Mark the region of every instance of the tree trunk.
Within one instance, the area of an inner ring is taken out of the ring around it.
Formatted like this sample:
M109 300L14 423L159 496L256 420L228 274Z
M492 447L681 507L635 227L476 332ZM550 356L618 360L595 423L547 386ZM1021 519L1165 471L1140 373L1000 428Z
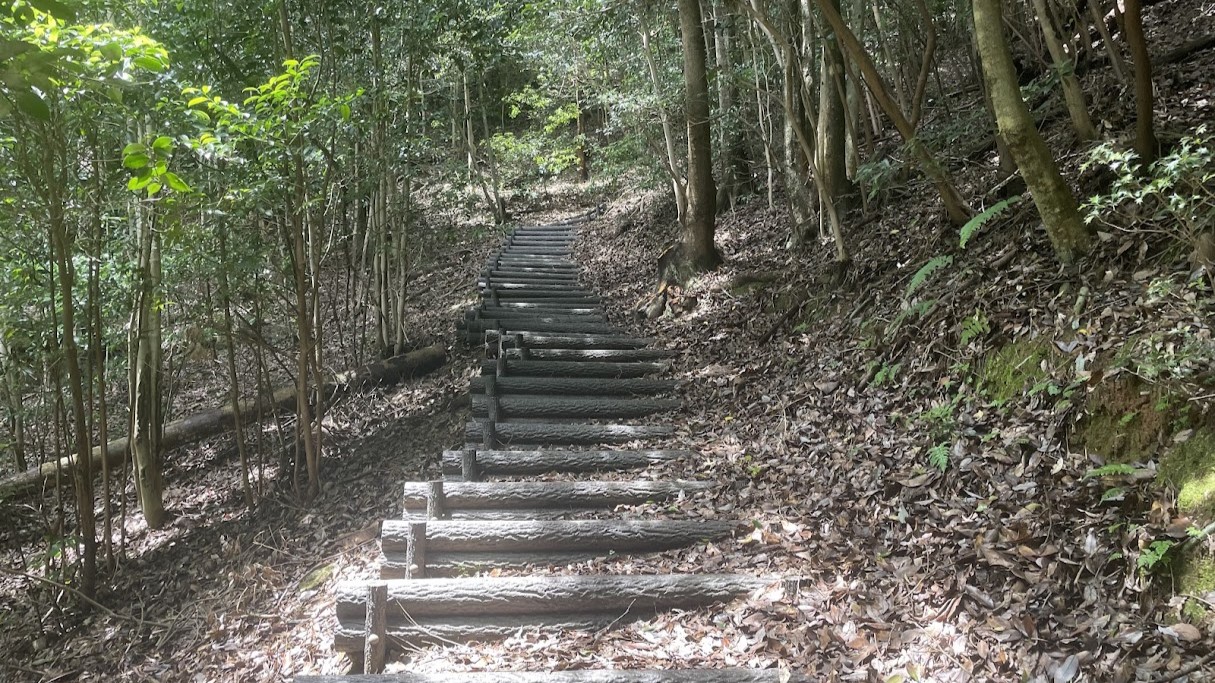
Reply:
M723 261L714 244L716 205L716 192L714 179L705 44L699 0L678 0L683 53L688 141L687 166L688 170L687 193L688 208L675 261L677 265L674 279L681 280L692 273L716 268Z
M1083 91L1075 72L1075 61L1069 58L1060 39L1045 0L1033 0L1034 5L1047 47L1059 75L1066 105L1074 128L1080 141L1088 141L1097 138L1097 133L1088 111Z
M842 17L829 0L816 0L821 12L842 45L850 60L856 65L878 104L892 121L917 160L923 172L932 180L940 195L951 222L959 226L964 224L970 219L971 211L959 194L945 169L917 136L914 128L891 97L875 65L863 46L843 21Z
M685 186L682 176L678 169L678 161L675 149L675 138L670 119L662 102L662 93L656 62L650 42L650 35L647 23L646 7L642 4L638 9L638 14L643 51L647 64L662 130L666 155L666 169L671 180L673 194L676 202L678 222L682 225L685 221L687 210L687 198Z
M1088 250L1092 238L1079 216L1075 200L1042 139L1020 93L1014 65L1002 28L1001 0L974 0L973 7L976 38L985 77L999 128L1027 184L1060 262L1068 263Z
M136 492L140 507L149 528L160 528L166 520L163 499L163 485L160 466L161 450L160 445L163 420L160 308L157 301L160 277L160 259L159 240L153 217L137 205L134 211L138 229L139 288L132 316L130 346L129 396L130 412L129 433Z
M854 188L847 174L846 78L844 70L843 56L834 32L828 29L823 31L822 44L823 57L821 67L819 94L819 130L821 142L819 146L818 180L823 189L840 212L847 212ZM829 0L838 12L841 0Z
M1135 148L1145 166L1155 161L1158 154L1158 144L1154 131L1154 98L1152 78L1152 66L1143 30L1141 0L1121 0L1125 3L1124 8L1125 32L1132 56L1135 78L1136 120L1136 131Z

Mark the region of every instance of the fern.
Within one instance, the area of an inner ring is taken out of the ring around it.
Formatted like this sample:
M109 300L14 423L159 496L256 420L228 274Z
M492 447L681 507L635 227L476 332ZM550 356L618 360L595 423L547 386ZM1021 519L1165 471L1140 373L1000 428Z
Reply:
M1086 473L1085 478L1091 478L1115 475L1130 475L1136 470L1133 466L1125 464L1117 464L1106 465L1090 470Z
M1021 201L1022 197L1018 195L998 202L969 220L960 230L960 247L965 248L970 239L990 220Z
M949 453L950 449L948 445L944 444L939 444L932 447L928 452L928 460L932 466L943 472L949 467Z
M931 259L914 274L905 291L904 298L909 299L913 293L927 281L935 272L952 264L953 262L953 257L949 255L939 255Z

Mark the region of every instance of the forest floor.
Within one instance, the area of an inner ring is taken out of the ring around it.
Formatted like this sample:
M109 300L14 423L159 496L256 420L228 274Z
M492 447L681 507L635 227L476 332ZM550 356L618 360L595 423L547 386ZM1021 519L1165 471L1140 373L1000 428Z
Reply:
M524 632L504 642L421 650L393 668L415 671L654 667L784 667L823 681L1162 681L1215 650L1215 586L1178 598L1186 566L1155 544L1183 540L1187 528L1211 521L1179 509L1178 491L1158 476L1163 455L1215 428L1210 385L1212 292L1189 281L1188 254L1157 234L1103 229L1097 252L1073 270L1058 267L1026 201L997 216L962 250L925 182L891 177L848 228L854 263L843 283L836 280L828 246L787 249L788 215L756 196L719 219L718 239L727 264L672 294L668 313L648 321L633 312L653 294L657 256L673 236L673 209L658 193L627 193L581 232L578 249L588 283L604 295L613 321L682 351L673 373L685 381L678 444L700 454L677 473L721 481L713 496L670 510L633 509L625 513L752 520L754 532L700 548L544 570L565 573L745 572L803 577L796 600L760 593L731 606L665 615L609 631L548 636ZM440 452L460 442L474 352L453 344L448 365L424 379L343 398L326 418L326 487L312 508L300 509L285 495L270 494L251 512L242 505L233 439L224 437L175 452L167 476L171 523L162 531L130 526L131 554L96 598L106 609L83 608L59 587L9 573L0 578L0 681L285 681L301 673L344 673L349 662L331 650L334 581L373 576L379 520L400 515L400 483L435 476ZM491 233L428 271L415 304L420 337L454 340L454 323L473 300L475 273L497 240ZM1162 125L1179 134L1212 117L1215 56L1209 51L1163 69L1157 78ZM1162 54L1186 37L1215 33L1215 13L1198 1L1153 6L1148 22ZM38 567L33 509L9 502L0 555L5 567ZM1125 130L1130 99L1101 72L1085 76L1108 128ZM989 158L964 162L963 193L991 206L999 179ZM1068 173L1088 193L1100 179L1079 172L1082 151L1063 155ZM913 275L940 254L954 258L912 289ZM1074 148L1058 119L1045 130L1057 150ZM1132 464L1095 477L1092 470L1117 460ZM1215 679L1211 661L1189 681ZM1190 556L1211 557L1209 537Z

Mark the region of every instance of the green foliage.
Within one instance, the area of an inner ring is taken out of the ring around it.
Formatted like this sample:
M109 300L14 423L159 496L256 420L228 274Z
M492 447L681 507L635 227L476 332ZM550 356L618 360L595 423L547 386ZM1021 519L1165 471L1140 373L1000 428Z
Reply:
M1085 478L1091 478L1120 475L1129 475L1135 472L1136 468L1128 464L1116 463L1112 463L1097 468L1091 469L1085 474Z
M991 333L990 324L986 315L980 310L976 309L972 315L963 320L961 328L960 339L960 346L964 348L968 346L973 341L984 338Z
M936 273L953 263L953 257L950 255L939 255L932 258L927 262L913 275L904 292L904 298L908 299Z
M928 450L928 459L930 464L938 470L943 472L948 469L949 463L950 447L946 444L937 444Z
M1171 447L1160 459L1160 477L1177 491L1177 508L1190 515L1210 516L1215 515L1215 429L1201 428L1191 433L1188 439Z
M959 246L964 249L971 239L985 224L1022 200L1022 196L1015 196L998 202L969 220L960 230Z
M1099 221L1116 225L1145 221L1151 226L1190 243L1215 220L1215 143L1205 124L1200 126L1190 135L1182 138L1172 151L1144 168L1133 150L1119 148L1109 141L1092 148L1081 170L1101 166L1114 173L1115 179L1106 193L1092 196L1085 203L1087 222Z
M1158 570L1168 564L1170 557L1170 551L1177 546L1176 540L1155 540L1145 548L1141 550L1135 565L1145 574L1149 574Z
M882 156L861 164L856 169L856 183L865 190L867 202L872 202L888 191L894 183L902 169L904 165L892 161L890 157Z
M878 369L872 381L872 386L877 387L881 387L888 384L893 385L901 368L901 363L890 364L882 363Z

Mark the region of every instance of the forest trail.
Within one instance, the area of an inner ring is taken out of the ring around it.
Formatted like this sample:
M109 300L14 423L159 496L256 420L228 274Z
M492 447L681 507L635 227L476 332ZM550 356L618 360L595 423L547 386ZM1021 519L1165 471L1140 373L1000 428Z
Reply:
M640 575L597 573L572 576L531 575L528 568L590 563L598 558L686 547L732 535L741 520L625 517L620 508L659 502L678 508L722 483L671 477L697 454L663 447L677 429L653 422L682 404L668 397L678 389L677 382L650 378L663 372L675 351L650 348L653 339L632 337L607 321L601 298L580 284L579 267L571 258L577 221L515 229L488 261L478 283L482 302L468 312L460 330L468 343L485 347L481 373L470 385L471 418L466 427L464 448L443 453L443 479L404 484L403 518L382 522L380 577L339 583L335 589L338 627L333 643L369 675L383 673L387 657L427 645L503 639L522 630L559 634L569 631L602 631L664 611L705 607L767 589L796 592L798 580L752 574L667 573ZM693 682L771 682L791 680L787 668L768 669L590 670L564 672L562 681ZM300 683L382 680L442 681L454 675L314 676L295 678ZM510 674L509 680L549 680L550 673ZM503 681L502 673L486 673L487 680Z

